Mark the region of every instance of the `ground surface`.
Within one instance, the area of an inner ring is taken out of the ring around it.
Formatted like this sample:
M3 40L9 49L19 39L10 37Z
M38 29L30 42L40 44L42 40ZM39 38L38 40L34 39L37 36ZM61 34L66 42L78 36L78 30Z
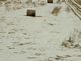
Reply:
M27 8L23 8L15 11L7 11L4 7L0 7L0 61L80 61L81 59L81 48L66 48L61 46L62 42L66 40L68 40L69 36L74 32L74 29L78 29L79 31L81 29L80 26L80 21L74 14L72 11L68 12L65 10L66 6L64 3L60 5L62 6L62 7L61 11L58 16L55 16L50 13L51 9L55 6L61 6L58 4L47 4L44 6L42 6L36 7L37 13L37 17L33 17L25 16L26 12L25 14Z

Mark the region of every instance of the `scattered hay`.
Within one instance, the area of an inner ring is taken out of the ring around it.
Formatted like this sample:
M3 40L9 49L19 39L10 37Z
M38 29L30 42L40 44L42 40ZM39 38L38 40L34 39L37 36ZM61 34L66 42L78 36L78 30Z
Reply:
M23 5L21 2L22 1L6 1L4 4L5 8L7 11L14 10L21 9Z
M58 15L61 9L61 7L55 7L52 11L51 13L56 16Z
M32 3L32 0L27 0L26 3L29 4L27 3Z
M74 0L77 4L81 5L81 0Z
M39 0L38 5L42 5L42 6L46 4L46 2L44 1L40 1Z
M80 46L81 40L81 36L80 38L81 35L79 31L74 30L74 31L71 36L70 36L68 40L64 41L62 44L62 46L69 48L81 48L81 44Z

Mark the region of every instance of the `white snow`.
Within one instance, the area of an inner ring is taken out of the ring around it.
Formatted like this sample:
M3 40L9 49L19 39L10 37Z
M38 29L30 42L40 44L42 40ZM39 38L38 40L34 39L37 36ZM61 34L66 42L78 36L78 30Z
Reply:
M31 7L23 8L19 9L14 11L15 10L7 11L4 6L2 7L0 7L0 61L73 61L71 60L75 61L79 61L81 60L81 49L74 48L70 49L72 48L65 48L61 46L62 42L69 39L70 35L74 32L74 29L77 29L79 32L81 29L80 27L81 23L80 19L78 19L78 17L74 15L74 13L72 11L68 12L66 10L67 5L65 3L59 4L48 4L47 2L47 4L43 6L33 7L36 11L36 13L37 17L34 17L26 16L26 11ZM61 6L62 8L60 12L57 16L52 15L51 12L54 7L56 7L57 6ZM64 58L60 60L61 59L57 60L55 59L57 55L60 56L70 55L71 57ZM78 57L79 55L80 57Z

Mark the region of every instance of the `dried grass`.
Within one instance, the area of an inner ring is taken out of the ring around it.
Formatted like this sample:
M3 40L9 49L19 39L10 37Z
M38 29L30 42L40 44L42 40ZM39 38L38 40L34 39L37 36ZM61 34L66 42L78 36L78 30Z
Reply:
M56 16L60 13L61 7L56 7L52 10L52 14Z

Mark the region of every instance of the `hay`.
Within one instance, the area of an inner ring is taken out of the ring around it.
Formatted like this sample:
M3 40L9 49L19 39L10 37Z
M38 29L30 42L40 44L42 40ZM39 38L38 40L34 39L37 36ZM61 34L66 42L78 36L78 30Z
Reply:
M56 16L59 14L61 7L56 7L52 10L52 14Z

